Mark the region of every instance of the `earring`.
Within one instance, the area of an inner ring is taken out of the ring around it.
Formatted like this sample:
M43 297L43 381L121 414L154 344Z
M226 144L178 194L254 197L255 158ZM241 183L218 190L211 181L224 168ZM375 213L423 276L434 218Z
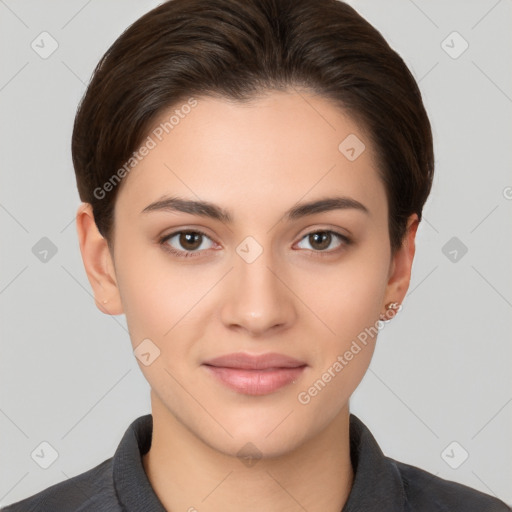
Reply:
M386 305L386 311L384 314L380 314L379 319L380 321L384 321L392 319L402 307L400 303L396 302L391 302ZM393 312L390 316L389 311L393 311Z
M103 304L106 304L108 301L109 300L103 300Z

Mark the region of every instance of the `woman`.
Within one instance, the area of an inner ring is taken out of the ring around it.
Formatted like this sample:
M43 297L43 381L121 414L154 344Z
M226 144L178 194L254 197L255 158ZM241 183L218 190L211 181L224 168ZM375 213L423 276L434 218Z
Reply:
M147 13L122 34L100 61L77 113L71 147L81 204L76 217L81 254L99 309L110 315L125 314L135 355L151 389L151 414L139 418L130 425L113 458L88 471L15 504L4 510L293 511L503 511L511 509L499 500L384 456L368 429L349 409L349 399L369 366L379 331L400 309L409 285L417 230L432 183L434 167L431 128L417 85L404 63L371 25L344 3L331 0L172 0Z

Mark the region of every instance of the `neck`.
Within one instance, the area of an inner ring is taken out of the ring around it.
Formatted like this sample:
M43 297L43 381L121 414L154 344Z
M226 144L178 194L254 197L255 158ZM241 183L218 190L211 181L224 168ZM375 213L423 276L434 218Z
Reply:
M245 466L238 457L224 454L207 445L180 423L152 393L153 436L150 451L143 456L143 466L154 491L166 509L170 511L207 512L233 512L241 510L248 511L289 512L303 510L310 512L340 512L348 497L353 479L353 472L350 457L349 422L348 404L341 412L320 434L285 455L270 459L263 458Z

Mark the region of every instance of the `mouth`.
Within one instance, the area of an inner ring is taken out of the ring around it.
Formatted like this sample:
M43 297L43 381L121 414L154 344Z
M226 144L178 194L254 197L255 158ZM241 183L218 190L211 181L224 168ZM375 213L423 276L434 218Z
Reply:
M284 355L273 353L258 355L253 355L242 353L234 353L208 360L203 363L204 368L219 381L231 389L239 393L253 396L270 394L288 385L300 377L307 366L305 362Z

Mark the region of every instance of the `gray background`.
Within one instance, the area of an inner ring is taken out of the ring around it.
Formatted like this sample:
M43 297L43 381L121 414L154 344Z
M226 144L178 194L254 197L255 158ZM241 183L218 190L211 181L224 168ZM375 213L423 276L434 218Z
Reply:
M511 331L512 293L510 265L512 249L512 186L511 163L512 63L511 2L506 0L453 1L355 0L349 3L378 28L404 59L419 82L434 130L437 167L434 188L417 235L417 252L410 289L400 315L381 332L372 365L351 402L352 410L369 426L386 454L448 479L456 480L512 503L512 422ZM1 185L0 189L1 257L0 291L1 331L0 385L0 505L11 503L84 471L111 457L127 426L136 417L150 412L149 389L133 356L124 316L108 317L96 309L80 255L74 219L79 202L70 155L70 139L75 109L96 62L127 25L158 4L148 0L66 0L54 1L0 0L0 33ZM30 455L45 440L57 450L59 456L47 470L39 466ZM45 60L30 47L43 30L49 32L60 46ZM58 249L41 260L46 236ZM470 45L462 55L464 40ZM470 454L462 465L464 450Z

